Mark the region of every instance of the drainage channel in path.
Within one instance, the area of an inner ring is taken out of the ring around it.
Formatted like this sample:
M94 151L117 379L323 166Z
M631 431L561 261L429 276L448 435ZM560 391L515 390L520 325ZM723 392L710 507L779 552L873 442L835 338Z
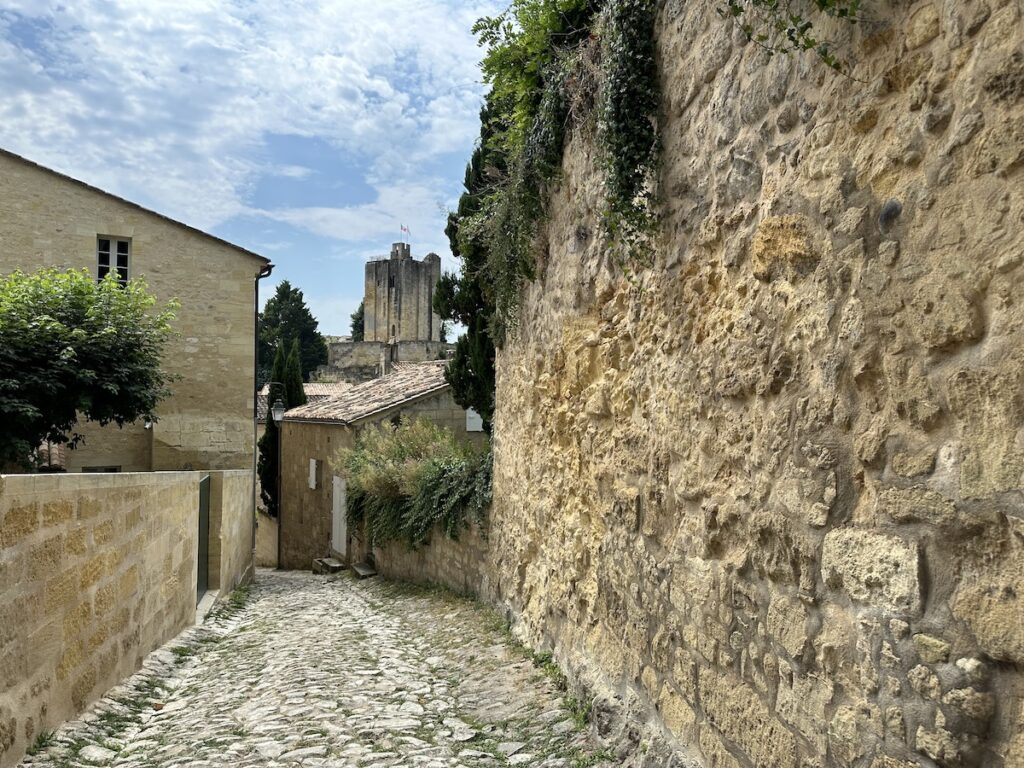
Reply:
M614 764L581 729L583 716L562 693L558 671L514 647L492 614L473 603L444 592L407 587L380 580L356 581L345 573L335 576L260 571L248 593L236 593L204 622L148 656L141 670L75 719L41 740L21 765L36 768L86 768L96 766L155 768L238 766L322 766L330 768L435 768L518 765L542 768L608 768Z

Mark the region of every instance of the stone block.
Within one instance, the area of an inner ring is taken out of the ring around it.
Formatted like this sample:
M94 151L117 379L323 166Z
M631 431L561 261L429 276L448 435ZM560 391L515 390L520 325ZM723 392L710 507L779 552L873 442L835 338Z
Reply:
M796 737L777 719L755 691L739 678L723 670L711 668L702 668L698 676L700 698L706 718L719 732L740 748L751 762L758 765L770 765L779 768L797 768L800 764L798 747Z
M38 504L34 503L17 505L8 510L6 515L0 521L0 545L4 548L12 547L18 542L39 529L40 519Z
M844 591L855 601L877 605L890 610L916 612L920 609L919 556L917 545L893 535L865 529L837 529L826 535L822 551L822 572L826 585Z

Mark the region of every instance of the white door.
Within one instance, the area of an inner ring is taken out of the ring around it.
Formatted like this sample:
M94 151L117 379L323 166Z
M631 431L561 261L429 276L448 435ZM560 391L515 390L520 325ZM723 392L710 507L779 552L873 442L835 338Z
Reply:
M333 480L332 527L332 550L343 558L347 558L347 519L346 496L346 480L334 475Z

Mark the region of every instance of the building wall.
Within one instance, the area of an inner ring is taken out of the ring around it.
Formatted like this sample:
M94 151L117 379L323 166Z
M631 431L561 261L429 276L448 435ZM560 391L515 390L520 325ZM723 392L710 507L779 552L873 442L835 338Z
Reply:
M440 341L440 317L433 312L432 301L434 292L441 275L440 258L435 254L428 254L421 262L411 258L409 245L402 243L395 243L390 259L367 262L365 269L364 317L364 340L386 342L391 339L404 340Z
M182 303L174 327L178 334L168 345L164 360L165 369L182 377L171 385L173 395L158 407L159 421L148 431L140 424L123 427L84 424L85 444L68 454L68 470L78 471L86 467L115 466L127 471L155 469L250 468L252 460L254 277L262 262L231 247L121 201L0 153L0 237L7 244L0 255L0 274L46 266L84 268L96 275L97 234L131 238L130 277L143 277L161 302L176 298Z
M437 341L414 340L402 341L392 345L380 341L352 342L333 342L328 345L329 360L327 365L318 367L314 378L319 381L344 381L356 384L369 381L382 375L381 367L396 363L421 362L443 359L449 356L454 349L454 344Z
M278 520L261 510L258 514L257 539L255 562L256 567L267 567L276 568L278 564Z
M329 555L331 535L334 457L340 448L350 446L353 439L353 432L346 426L320 423L292 422L285 420L281 431L282 445L281 451L282 461L281 473L282 505L279 521L280 552L279 567L292 570L310 570L314 559ZM312 458L318 461L317 488L309 488L309 463Z
M465 411L454 402L448 389L440 393L376 415L351 427L317 422L301 422L285 420L282 432L282 508L279 532L281 553L280 568L309 570L314 559L330 554L333 499L333 475L344 475L332 467L338 448L353 446L357 429L399 418L422 417L450 429L459 440L479 443L486 439L483 433L467 433ZM316 459L319 463L317 489L309 488L309 459Z
M205 472L148 472L105 474L0 475L0 768L12 767L40 732L54 729L139 668L145 656L196 621L199 483ZM219 580L224 592L252 577L251 471L211 472L210 549L211 590Z
M659 2L658 43L663 149L656 183L663 217L652 264L624 277L600 234L603 205L599 152L576 134L570 144L545 228L546 262L524 292L517 334L499 353L491 546L499 598L516 618L514 631L536 648L551 648L559 662L596 691L599 712L616 705L706 767L1024 766L1024 385L1024 130L1021 3L864 3L864 23L814 28L857 64L848 77L832 73L812 56L767 58L704 3Z

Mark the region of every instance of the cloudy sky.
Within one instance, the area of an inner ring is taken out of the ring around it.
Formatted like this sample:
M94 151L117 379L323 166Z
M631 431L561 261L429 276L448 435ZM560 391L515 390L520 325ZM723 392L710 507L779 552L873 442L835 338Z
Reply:
M303 290L325 333L348 333L348 317L362 297L362 265L369 256L385 254L404 224L410 228L414 255L439 252L447 269L455 267L443 234L445 211L458 200L465 165L478 132L478 112L483 90L477 65L481 54L469 30L474 20L503 6L498 0L159 0L0 0L0 146L259 252L277 264L272 280L288 279Z

